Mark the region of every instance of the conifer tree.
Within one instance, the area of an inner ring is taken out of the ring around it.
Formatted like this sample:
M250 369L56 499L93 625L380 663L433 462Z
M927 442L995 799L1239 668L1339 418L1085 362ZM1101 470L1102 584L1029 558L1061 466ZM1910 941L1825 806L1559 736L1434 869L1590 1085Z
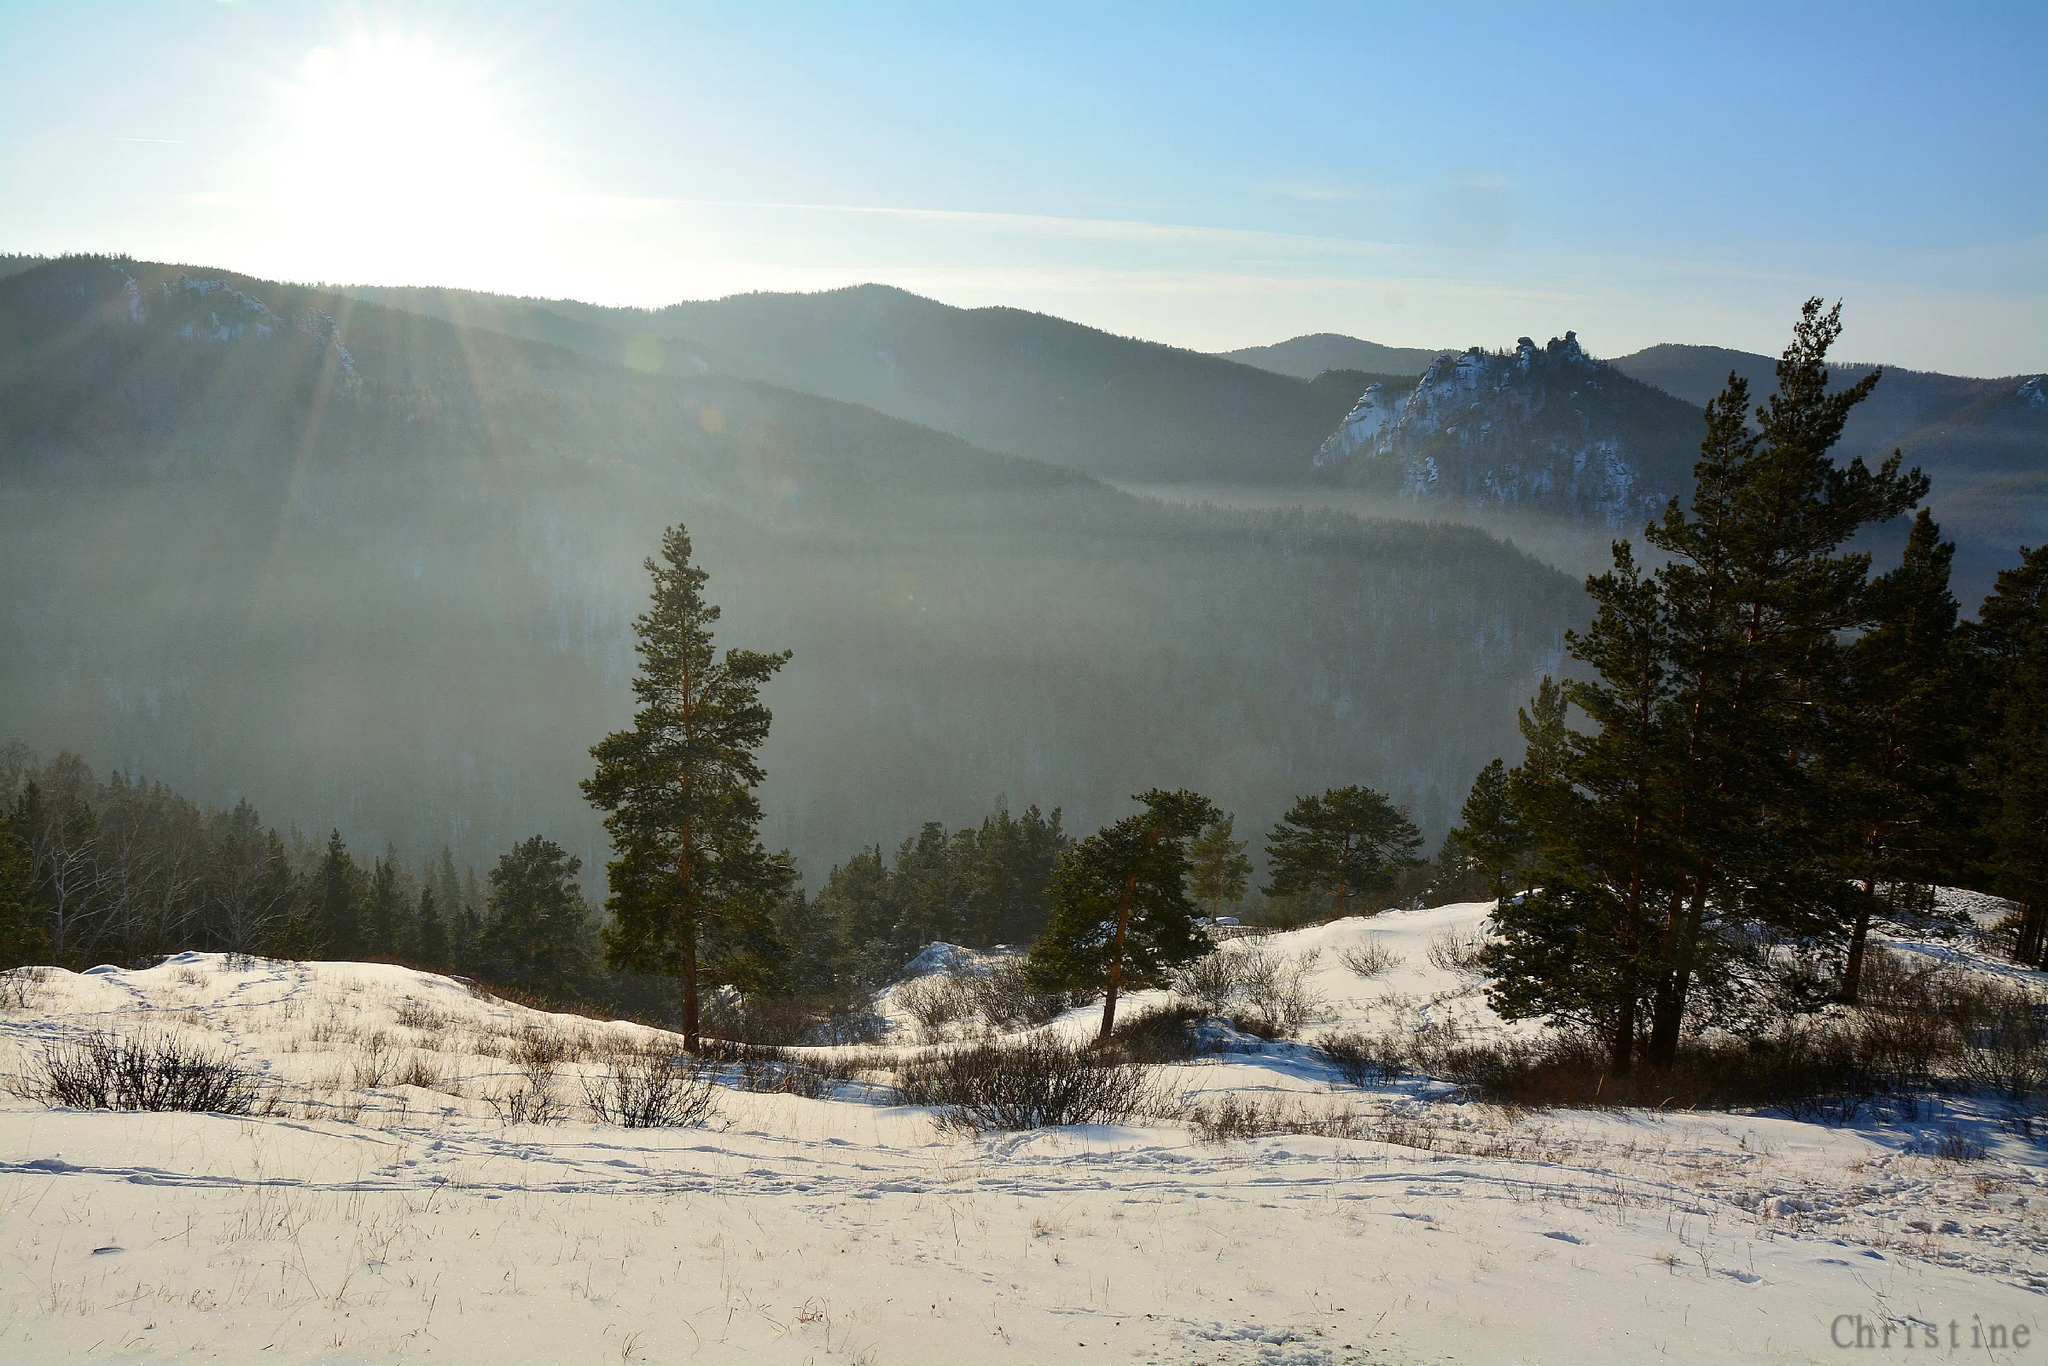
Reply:
M1967 634L1968 658L1978 676L1979 701L1971 744L1976 761L1973 782L1984 819L1984 868L1991 888L2023 906L2014 951L2017 960L2031 966L2048 966L2048 546L2021 550L2021 565L2001 573Z
M1838 824L1838 877L1861 888L1853 909L1840 989L1842 1001L1857 1002L1867 941L1881 886L1927 883L1952 863L1962 839L1952 820L1960 808L1968 742L1956 645L1958 607L1948 588L1954 546L1942 541L1930 514L1922 509L1910 533L1900 567L1874 580L1869 591L1876 623L1847 649L1847 677L1832 716L1830 741L1823 752L1824 778Z
M433 971L446 971L449 961L448 927L441 914L440 903L433 884L429 882L421 888L416 915L416 929L411 953L421 968Z
M501 857L489 875L491 891L483 947L494 980L556 996L577 995L590 969L589 918L585 899L573 881L582 863L552 841L535 834Z
M1268 896L1313 895L1332 899L1337 917L1347 916L1350 897L1390 889L1404 869L1420 865L1417 853L1423 839L1409 817L1380 793L1356 784L1300 798L1267 836Z
M360 871L336 829L332 831L317 878L315 923L323 956L330 959L351 960L360 954Z
M1460 810L1461 824L1449 831L1446 842L1450 850L1463 858L1482 875L1488 894L1497 901L1505 900L1517 883L1517 875L1532 843L1530 833L1510 797L1508 774L1504 761L1497 758L1482 768Z
M1545 675L1528 707L1517 709L1517 726L1526 743L1523 761L1507 773L1508 796L1519 821L1530 830L1532 842L1540 837L1538 832L1555 826L1570 786L1564 774L1570 741L1565 690L1554 679Z
M1120 990L1163 985L1169 970L1209 952L1214 946L1196 923L1196 907L1187 899L1188 841L1218 817L1214 804L1193 792L1152 789L1135 796L1145 810L1118 821L1073 845L1062 857L1054 874L1052 918L1027 960L1027 973L1038 990L1103 991L1104 1005L1099 1037L1106 1041L1113 1033Z
M1684 866L1663 891L1665 901L1648 1058L1659 1068L1671 1064L1695 987L1724 981L1713 956L1726 937L1711 933L1717 918L1743 919L1810 940L1839 925L1840 906L1829 881L1819 877L1827 828L1814 778L1827 694L1840 670L1838 637L1868 621L1868 554L1841 551L1855 532L1908 511L1929 487L1920 472L1902 473L1896 452L1874 472L1859 457L1839 466L1830 455L1853 408L1869 396L1882 371L1830 393L1825 357L1840 333L1840 309L1810 298L1776 370L1778 389L1747 426L1748 386L1736 376L1710 407L1689 516L1675 498L1645 537L1671 559L1656 575L1670 630L1671 843Z
M710 630L720 611L702 597L707 575L691 563L691 541L681 526L664 534L661 559L645 562L654 582L651 607L633 623L642 664L633 684L637 705L633 730L612 734L591 749L597 771L581 785L589 801L603 811L616 856L609 868L611 922L604 935L608 960L613 967L676 976L682 985L685 1047L699 1049L699 985L706 983L756 987L772 982L779 959L772 918L774 907L795 878L786 857L769 854L757 835L761 812L754 790L764 778L755 753L767 737L771 716L758 693L790 655L730 649L718 657Z
M403 923L398 875L399 871L395 848L387 848L387 855L375 861L371 871L369 892L364 904L360 934L362 956L379 960L398 956L401 948L399 941Z
M37 962L47 948L48 941L32 869L28 844L4 825L0 825L0 968L9 968Z
M1597 609L1586 635L1567 634L1573 655L1594 668L1597 680L1566 683L1561 697L1580 707L1598 728L1588 736L1559 730L1560 751L1545 757L1554 767L1541 798L1531 805L1545 820L1531 895L1499 905L1493 918L1500 939L1488 949L1489 1001L1504 1018L1550 1017L1586 1026L1607 1046L1610 1072L1624 1076L1632 1070L1641 1010L1657 980L1659 889L1668 882L1668 852L1662 845L1665 778L1660 721L1669 694L1664 662L1667 626L1655 584L1640 574L1627 541L1614 543L1615 569L1587 581Z
M1253 865L1246 852L1248 841L1234 841L1234 818L1226 813L1208 827L1189 844L1189 894L1212 919L1220 915L1223 902L1237 903L1244 898Z

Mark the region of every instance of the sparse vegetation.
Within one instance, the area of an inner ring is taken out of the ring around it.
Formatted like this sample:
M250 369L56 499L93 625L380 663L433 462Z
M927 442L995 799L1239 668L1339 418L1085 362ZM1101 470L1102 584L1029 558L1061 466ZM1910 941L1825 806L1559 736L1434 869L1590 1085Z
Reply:
M650 1052L618 1056L599 1076L584 1078L585 1098L597 1122L629 1128L672 1128L699 1125L716 1112L718 1064L680 1052Z
M897 1085L904 1104L931 1106L943 1124L970 1130L1014 1130L1068 1125L1124 1123L1159 1104L1152 1085L1141 1067L1117 1060L1113 1054L1076 1046L1044 1034L1014 1042L981 1044L951 1049L906 1063L898 1075Z
M43 1045L31 1058L27 1074L10 1079L9 1090L20 1097L53 1107L145 1111L182 1111L245 1115L256 1112L264 1095L255 1075L228 1055L197 1048L173 1034L145 1032L129 1035L100 1030Z

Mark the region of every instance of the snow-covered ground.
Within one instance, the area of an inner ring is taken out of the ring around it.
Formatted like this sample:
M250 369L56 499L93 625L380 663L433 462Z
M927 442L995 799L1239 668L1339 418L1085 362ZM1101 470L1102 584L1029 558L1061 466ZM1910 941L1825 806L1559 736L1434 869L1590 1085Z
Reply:
M0 1359L28 1361L156 1355L238 1360L977 1362L1073 1360L1256 1363L1914 1359L2025 1360L2039 1354L2048 1321L2048 1192L2041 1150L1963 1107L1838 1129L1760 1115L1502 1111L1412 1081L1364 1091L1342 1085L1305 1046L1280 1043L1160 1070L1164 1088L1200 1098L1232 1093L1354 1119L1355 1138L1288 1135L1205 1145L1176 1122L966 1137L855 1085L826 1100L725 1089L708 1127L635 1131L590 1123L578 1082L616 1049L664 1042L657 1030L541 1014L474 995L456 981L378 965L269 963L184 955L144 972L47 973L0 1012L5 1071L20 1071L42 1042L93 1027L169 1029L238 1055L272 1082L284 1113L262 1118L51 1110L14 1097L0 1102ZM1431 962L1431 943L1477 935L1487 906L1464 905L1345 921L1256 941L1257 951L1303 960L1321 1031L1452 1023L1473 1034L1500 1029L1469 974ZM496 1111L524 1085L518 1047L534 1029L569 1042L555 1088L570 1114L552 1125L505 1124ZM1915 1153L1947 1123L1967 1124L1989 1153L1961 1163ZM1861 1324L1916 1324L1913 1350L1854 1347ZM1364 979L1345 963L1370 941L1400 960ZM1973 1349L1991 1327L2028 1329L2023 1351ZM1052 1027L1084 1034L1095 1012L1077 1009ZM1955 947L1898 943L1904 950L1958 956Z

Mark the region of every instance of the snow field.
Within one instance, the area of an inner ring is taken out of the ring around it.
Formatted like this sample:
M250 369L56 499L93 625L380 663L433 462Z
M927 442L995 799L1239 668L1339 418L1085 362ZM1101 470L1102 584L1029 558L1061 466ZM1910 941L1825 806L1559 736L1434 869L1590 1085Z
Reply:
M1835 1360L1838 1316L1961 1323L1966 1358L1971 1323L2048 1326L2048 1190L2035 1146L1986 1124L1984 1160L1949 1162L1914 1151L1929 1129L1970 1115L1960 1102L1914 1126L1835 1128L1751 1115L1500 1110L1413 1080L1364 1091L1341 1085L1307 1046L1238 1039L1247 1050L1156 1070L1162 1091L1212 1104L1233 1097L1333 1120L1328 1132L1201 1144L1181 1121L965 1137L854 1083L827 1099L722 1089L714 1122L696 1129L628 1130L589 1123L579 1083L617 1057L675 1042L646 1027L548 1015L476 996L456 981L381 965L246 962L186 954L144 972L43 973L0 1007L0 1071L20 1071L39 1042L88 1028L175 1030L231 1052L274 1084L281 1113L258 1118L49 1110L15 1097L0 1103L0 1360L138 1356L341 1360L943 1362L968 1360L1317 1363L1443 1361ZM1484 904L1354 919L1230 946L1291 961L1323 1032L1453 1025L1474 1036L1503 1029L1454 952L1480 932ZM531 1038L551 1038L562 1123L504 1123L504 1099L530 1085ZM1398 960L1364 978L1345 963L1371 943ZM1085 1036L1098 1014L1072 1010L1049 1028ZM850 1063L864 1050L815 1050Z

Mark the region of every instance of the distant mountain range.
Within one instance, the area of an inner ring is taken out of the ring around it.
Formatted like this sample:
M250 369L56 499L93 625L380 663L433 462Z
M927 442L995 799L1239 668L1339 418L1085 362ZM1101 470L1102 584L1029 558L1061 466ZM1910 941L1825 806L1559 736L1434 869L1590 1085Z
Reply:
M1249 347L1220 353L1224 358L1279 373L1309 380L1327 370L1354 370L1376 373L1415 376L1426 370L1440 355L1455 354L1454 349L1436 350L1387 346L1339 334L1316 333L1265 346Z
M540 830L600 868L604 837L575 790L591 743L630 715L631 621L648 592L640 562L674 521L692 530L728 644L796 651L768 692L771 839L792 846L816 878L863 844L900 839L926 820L975 821L999 798L1066 807L1069 828L1093 829L1149 784L1200 789L1262 829L1299 793L1359 781L1390 791L1440 836L1479 765L1513 746L1513 713L1584 610L1572 580L1474 529L1301 512L1238 514L1137 498L1052 461L992 452L932 427L732 372L778 351L735 321L709 346L612 328L605 313L435 292L398 306L187 265L69 257L0 278L0 728L49 753L68 745L224 805L246 795L271 818L367 847L446 841L477 863ZM971 313L953 323L1059 343L986 378L999 390L1033 383L1137 415L1129 377L1157 365L1164 427L1191 374L1327 407L1327 421L1289 415L1272 457L1305 460L1369 377L1333 389L1037 320ZM888 333L887 319L806 352L779 321L770 336L859 377L859 346ZM980 374L933 343L895 353L931 373ZM1078 354L1102 358L1095 391L1079 388Z

